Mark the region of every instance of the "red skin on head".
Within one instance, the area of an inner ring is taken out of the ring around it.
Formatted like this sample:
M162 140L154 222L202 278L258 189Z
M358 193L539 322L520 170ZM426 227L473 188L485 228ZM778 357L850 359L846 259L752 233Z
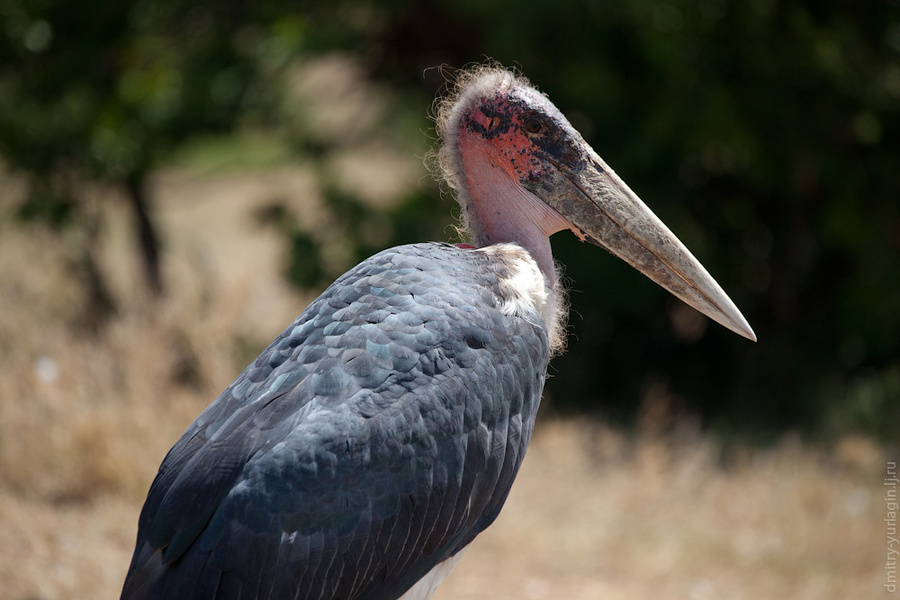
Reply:
M530 252L538 264L551 286L555 284L556 276L548 237L554 233L573 226L570 222L522 186L519 181L541 177L543 169L547 168L535 155L536 148L525 129L523 109L501 96L493 98L472 108L461 120L457 144L464 167L466 182L471 200L468 210L475 243L480 246L498 243L517 243Z

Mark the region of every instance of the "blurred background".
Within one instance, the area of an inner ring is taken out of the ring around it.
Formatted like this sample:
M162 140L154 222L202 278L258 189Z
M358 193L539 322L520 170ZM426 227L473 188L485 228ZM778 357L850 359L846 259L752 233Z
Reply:
M363 258L390 245L425 240L455 241L456 207L422 165L435 140L430 107L462 67L491 59L522 70L707 267L749 319L761 341L752 345L706 320L618 261L564 233L553 241L571 288L569 352L552 362L535 444L503 516L441 592L447 598L835 597L885 594L885 477L897 453L900 400L900 1L843 3L790 0L672 0L477 2L364 1L0 0L0 590L15 599L116 597L131 552L139 508L158 464L186 426L330 281Z

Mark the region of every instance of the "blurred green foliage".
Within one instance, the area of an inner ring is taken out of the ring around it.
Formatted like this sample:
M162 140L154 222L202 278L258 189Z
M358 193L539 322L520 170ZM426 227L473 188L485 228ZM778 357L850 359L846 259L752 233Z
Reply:
M900 413L900 31L900 3L692 0L595 1L509 4L497 2L394 2L384 9L385 26L365 41L380 58L374 70L396 81L438 63L460 65L490 57L508 65L517 65L555 101L598 151L702 260L753 323L761 342L751 345L695 316L617 261L607 260L570 239L555 240L554 250L572 281L572 350L552 364L546 395L555 407L567 410L599 410L631 422L637 413L662 400L673 418L682 412L702 415L706 423L766 437L792 427L829 434L860 430L896 439Z
M490 57L521 70L554 100L598 151L699 257L750 319L761 341L754 345L702 320L625 266L563 235L553 244L572 284L571 351L553 362L546 393L550 406L561 411L598 411L628 423L662 402L669 424L682 414L698 414L709 426L767 437L792 427L827 435L858 430L896 439L900 407L900 2L850 3L792 0L562 0L551 2L364 0L287 3L201 2L144 0L72 2L0 0L0 150L8 164L34 174L33 196L22 211L61 223L77 212L78 198L59 191L72 173L103 179L142 177L173 150L202 133L225 131L251 121L300 133L293 142L297 154L316 157L330 150L307 139L276 106L280 76L293 58L336 49L359 56L372 78L390 85L409 104L422 107L446 85L447 73L434 66L460 66ZM444 230L447 205L423 193L382 214L326 184L326 199L358 259L388 244L422 240ZM292 226L282 227L296 257L291 276L304 285L325 283L334 275L317 260L317 238ZM383 235L365 237L365 224L376 220Z
M265 114L264 107L273 103L273 89L264 85L302 48L304 20L301 16L282 12L276 2L184 2L176 0L89 0L75 3L58 0L2 0L0 6L0 151L8 167L28 174L30 191L19 211L21 217L39 219L57 227L79 227L90 233L98 229L84 209L86 181L121 184L133 209L144 265L151 287L159 290L162 284L158 255L159 239L145 187L146 176L183 142L205 133L228 131L242 122L242 116ZM92 234L83 235L84 257L91 257Z

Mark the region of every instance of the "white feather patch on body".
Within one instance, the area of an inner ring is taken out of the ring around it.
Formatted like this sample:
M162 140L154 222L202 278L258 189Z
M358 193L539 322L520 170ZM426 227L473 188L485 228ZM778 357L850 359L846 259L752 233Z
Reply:
M482 248L481 251L491 256L493 261L503 264L510 274L500 282L501 311L510 316L524 316L531 309L536 311L548 322L551 315L549 296L544 276L534 259L520 246L513 244L498 244Z
M451 557L438 564L402 596L399 600L429 600L435 592L437 588L447 577L457 565L469 547L467 546Z
M551 350L556 353L563 349L564 343L562 332L565 325L565 296L560 285L550 288L545 277L534 258L518 244L496 244L475 250L489 254L493 261L504 266L508 275L501 280L498 297L501 303L501 309L506 315L526 318L533 309L541 316L548 330Z

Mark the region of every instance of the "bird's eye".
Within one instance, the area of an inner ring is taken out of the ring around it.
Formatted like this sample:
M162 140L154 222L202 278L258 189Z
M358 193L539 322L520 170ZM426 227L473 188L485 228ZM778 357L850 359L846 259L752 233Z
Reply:
M526 131L531 134L536 134L541 133L544 129L544 124L542 120L537 117L532 116L525 119L523 124Z

